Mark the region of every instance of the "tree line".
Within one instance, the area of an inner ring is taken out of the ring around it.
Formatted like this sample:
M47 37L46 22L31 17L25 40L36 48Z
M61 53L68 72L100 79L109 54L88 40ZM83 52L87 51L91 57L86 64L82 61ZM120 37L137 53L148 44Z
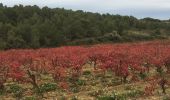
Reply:
M102 42L113 41L111 42L118 41L123 41L138 38L144 37L141 39L151 39L156 38L159 36L163 36L162 34L169 35L170 31L170 20L162 20L150 18L138 19L132 16L125 16L108 14L104 14L87 12L80 10L75 11L69 10L62 8L51 8L45 7L41 8L35 5L33 6L29 6L17 5L10 7L4 6L1 2L0 7L0 49L23 48L32 48L49 47L53 47L70 44L79 44L80 41L84 39L84 44L88 44ZM148 32L149 36L145 36L140 34L128 34L132 32Z

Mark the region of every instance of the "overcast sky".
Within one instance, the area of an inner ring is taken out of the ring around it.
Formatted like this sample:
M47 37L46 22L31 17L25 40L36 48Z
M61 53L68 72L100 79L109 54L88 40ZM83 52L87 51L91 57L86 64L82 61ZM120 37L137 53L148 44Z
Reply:
M170 19L170 0L0 0L0 2L4 4L4 5L11 6L18 4L29 5L37 5L41 7L46 6L53 8L59 7L60 8L64 7L64 8L68 9L79 10L89 11L93 12L106 13L114 14L127 15L132 15L138 18L150 17L154 18L163 19Z

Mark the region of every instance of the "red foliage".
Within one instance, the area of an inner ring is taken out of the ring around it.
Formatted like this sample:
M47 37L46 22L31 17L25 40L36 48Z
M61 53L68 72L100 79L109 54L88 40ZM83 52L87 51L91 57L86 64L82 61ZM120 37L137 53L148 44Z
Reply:
M60 82L59 85L59 87L64 88L62 89L68 90L69 88L69 87L68 83L64 82Z
M166 66L168 70L170 62L170 43L169 43L157 41L155 42L131 43L123 44L117 44L111 45L112 44L103 45L97 45L90 47L71 46L58 48L31 50L33 49L25 50L11 50L0 52L0 71L1 73L5 79L12 78L17 81L26 80L30 80L30 78L28 74L28 69L31 73L29 74L34 74L35 79L37 74L44 74L42 73L52 74L54 78L54 80L61 80L69 75L72 75L72 77L79 77L81 74L83 66L88 62L92 62L96 66L95 69L99 68L100 69L104 72L108 70L112 70L113 74L122 78L125 78L131 75L147 71L149 71L149 67L153 66L157 67L161 67L164 65ZM2 84L6 81L3 81ZM147 66L145 65L147 62Z
M145 87L145 95L149 96L152 95L153 95L154 90L155 92L155 87L153 85L149 85Z

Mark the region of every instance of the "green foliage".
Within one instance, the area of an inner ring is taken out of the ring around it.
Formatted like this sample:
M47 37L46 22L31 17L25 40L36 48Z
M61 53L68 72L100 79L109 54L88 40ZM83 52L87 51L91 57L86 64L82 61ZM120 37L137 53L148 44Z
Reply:
M162 67L158 66L157 67L156 71L158 72L160 76L163 76L164 72L165 73Z
M79 79L74 79L73 77L69 77L68 80L71 84L72 83L76 84L76 81Z
M134 88L132 87L133 86L127 85L123 88L126 90L132 90Z
M25 97L24 100L35 100L37 99L33 96L28 96L30 97Z
M15 97L20 98L22 97L24 90L22 87L16 84L12 84L11 86L10 84L10 92L12 92L13 93Z
M0 50L4 50L2 49L6 48L6 42L4 40L0 39Z
M102 96L97 98L99 99L97 100L117 100L113 97L109 96Z
M71 87L70 90L74 93L78 93L80 90L80 88L78 87Z
M122 93L118 93L114 91L113 91L112 95L108 96L100 96L99 95L98 100L127 100L129 96L130 97L135 97L143 95L144 92L139 90L133 89L129 87L128 88L127 90L129 91Z
M143 80L147 77L147 73L139 73L139 77Z
M1 90L0 88L0 95L3 95L4 90Z
M115 92L114 93L113 91L112 96L114 99L115 100L126 100L127 98L128 97L124 94L119 94Z
M31 48L48 47L52 47L64 45L90 44L108 42L121 42L128 41L145 40L157 38L164 38L161 31L168 33L170 32L169 27L170 23L165 23L165 21L157 20L159 19L146 18L139 20L132 16L123 16L117 15L103 14L86 12L80 11L82 10L75 11L57 8L50 8L46 7L40 8L37 6L30 6L16 5L13 7L7 7L2 4L0 6L0 49L23 48ZM150 35L135 34L131 35L127 35L129 30L143 31L147 33L154 33ZM110 33L116 35L109 36Z
M91 71L85 71L84 70L83 75L91 75Z
M47 83L40 85L39 90L39 92L44 93L44 92L55 91L57 89L57 85L54 83Z
M167 95L163 97L163 100L170 100L170 96L167 96Z
M143 91L137 90L133 89L135 90L132 90L128 91L125 95L129 97L135 97L143 95L145 93Z
M76 84L77 82L77 86L78 84L80 86L85 85L85 81L83 80L79 80L81 79L77 80Z
M98 100L127 100L127 99L126 95L119 94L113 93L113 95L109 96L102 96L98 97Z
M65 96L63 96L59 99L62 100L67 100Z
M98 97L98 96L103 94L103 91L101 90L95 90L97 91L90 92L89 95L91 96Z
M74 96L70 99L73 100L78 100L77 96Z

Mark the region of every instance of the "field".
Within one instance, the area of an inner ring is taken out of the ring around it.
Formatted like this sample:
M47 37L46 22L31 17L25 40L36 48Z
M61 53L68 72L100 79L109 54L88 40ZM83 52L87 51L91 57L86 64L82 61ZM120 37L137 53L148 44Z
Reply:
M54 48L30 49L22 49L14 50L0 51L0 100L67 100L170 100L170 41L166 40L166 41L156 41L133 43L111 44L104 44L88 46L70 46Z

